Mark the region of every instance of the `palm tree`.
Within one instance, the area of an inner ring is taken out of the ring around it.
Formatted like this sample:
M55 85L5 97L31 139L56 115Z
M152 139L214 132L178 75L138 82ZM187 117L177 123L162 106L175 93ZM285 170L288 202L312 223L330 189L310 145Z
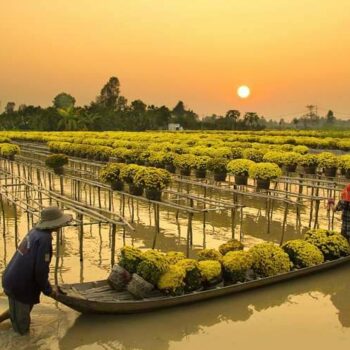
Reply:
M63 118L59 121L58 125L58 128L61 129L68 131L75 131L79 129L78 127L79 115L76 111L73 106L71 106L65 109L63 108L57 108L58 114Z

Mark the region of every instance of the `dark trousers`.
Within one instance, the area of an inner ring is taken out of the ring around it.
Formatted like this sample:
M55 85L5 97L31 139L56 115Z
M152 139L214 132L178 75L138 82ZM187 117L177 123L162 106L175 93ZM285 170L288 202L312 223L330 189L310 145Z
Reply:
M25 304L18 301L10 297L8 297L9 303L9 309L11 322L13 327L14 331L22 335L28 333L30 326L31 319L30 316L31 311L33 307L33 305L29 304Z

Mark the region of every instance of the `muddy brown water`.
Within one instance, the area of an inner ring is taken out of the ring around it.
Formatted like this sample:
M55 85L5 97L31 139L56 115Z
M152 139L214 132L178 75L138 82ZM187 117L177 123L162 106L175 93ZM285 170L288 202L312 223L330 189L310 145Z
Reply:
M314 347L320 349L348 349L350 342L350 266L344 266L323 273L265 288L192 305L136 315L104 316L82 315L46 297L42 297L42 303L34 308L32 315L32 327L29 335L24 337L16 336L7 321L0 325L0 349L136 349L149 350L234 348L249 349L289 349ZM105 279L110 269L110 243L108 225L93 225L84 227L84 262L79 262L78 228L70 227L65 229L59 262L59 283L69 283ZM265 202L246 202L243 220L244 243L248 247L262 241L279 242L284 210L282 206L275 204L270 233L266 231ZM161 232L156 246L163 251L176 250L186 251L186 229L187 217L181 214L176 221L175 211L162 209L160 213ZM153 213L149 211L148 205L140 203L135 215L135 234L128 233L124 243L120 231L117 236L117 248L126 243L145 249L151 248L154 232ZM214 248L231 237L230 218L228 213L211 212L208 216L206 229L207 247ZM15 250L14 241L14 209L5 203L5 236L3 230L3 217L0 224L0 272L4 270ZM288 216L286 240L298 238L306 228L308 213L305 207L302 214L303 227L299 230L295 227L295 216L292 209ZM191 255L195 256L197 250L201 249L203 241L203 229L200 215L195 215L193 223L194 243ZM29 230L25 213L18 213L20 239ZM320 227L327 227L326 213L323 207L320 213ZM7 307L7 299L2 295L0 299L0 311ZM339 229L339 216L335 223ZM53 267L50 277L53 282Z

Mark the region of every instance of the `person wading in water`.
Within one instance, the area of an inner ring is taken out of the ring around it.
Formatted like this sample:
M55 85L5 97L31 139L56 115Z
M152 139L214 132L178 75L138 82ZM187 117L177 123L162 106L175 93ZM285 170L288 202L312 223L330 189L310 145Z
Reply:
M332 199L331 198L328 202L328 207L333 209L335 211L342 211L342 217L341 215L342 223L341 232L344 237L350 242L350 184L349 184L342 190L341 194L341 198L335 207L334 206L334 200Z
M8 297L9 305L9 310L0 315L0 322L10 318L14 331L22 335L28 333L30 326L30 314L34 304L40 303L40 296L41 292L48 296L54 297L57 293L55 288L52 287L48 279L49 271L49 266L52 255L52 232L56 231L60 228L68 224L72 219L71 215L65 214L57 207L49 207L43 209L40 215L40 222L25 236L4 272L2 279L2 285L5 293Z

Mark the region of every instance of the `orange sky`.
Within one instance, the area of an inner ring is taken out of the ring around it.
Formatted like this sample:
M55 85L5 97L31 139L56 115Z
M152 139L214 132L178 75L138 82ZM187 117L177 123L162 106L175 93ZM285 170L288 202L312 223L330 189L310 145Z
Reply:
M114 74L120 79L122 94L130 100L139 98L148 103L172 106L181 98L187 106L200 114L223 113L232 107L244 111L253 111L276 118L303 111L306 104L319 104L320 110L329 109L350 115L350 0L94 0L0 0L0 99L3 105L11 99L19 103L49 105L56 94L62 91L68 92L75 96L78 104L85 104L95 98L104 83ZM241 101L236 95L236 89L241 83L252 87L252 97Z

